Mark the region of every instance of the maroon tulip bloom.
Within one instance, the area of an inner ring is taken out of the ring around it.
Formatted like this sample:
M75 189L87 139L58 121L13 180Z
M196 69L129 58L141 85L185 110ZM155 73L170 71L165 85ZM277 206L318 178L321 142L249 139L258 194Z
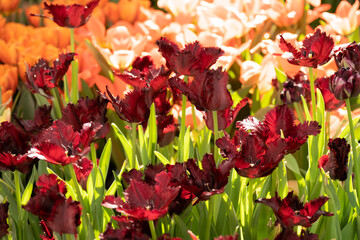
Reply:
M27 69L25 85L34 93L38 93L43 95L47 97L51 97L50 94L50 89L57 87L59 82L63 77L66 73L71 63L74 59L75 53L68 53L66 54L60 54L58 59L53 62L53 66L50 66L49 62L45 59L41 59L33 66L29 69L28 67Z
M319 160L319 167L324 169L324 171L329 173L331 179L337 179L341 181L345 181L347 177L347 173L348 167L347 168L348 159L348 155L350 151L350 146L344 138L336 138L334 139L329 139L328 148L329 146L330 152L328 155L323 155Z
M209 199L213 195L222 193L228 181L228 177L230 173L230 170L235 166L235 162L228 160L222 161L217 168L214 158L212 154L205 154L201 162L203 169L200 169L195 163L195 159L190 159L184 163L185 168L189 174L186 181L179 179L181 184L182 188L197 198L195 204L201 201L205 201Z
M306 99L310 97L310 86L309 82L306 78L305 74L303 72L299 71L299 73L294 76L294 78L287 76L287 81L283 83L283 89L280 96L284 104L290 104L301 101L301 95Z
M176 129L174 121L174 117L171 115L159 115L156 117L157 125L157 133L158 135L157 142L161 148L169 144L173 141L175 137Z
M44 2L44 8L54 17L49 19L53 21L57 24L62 27L75 28L79 27L83 25L88 21L93 10L98 4L100 0L92 0L86 5L73 4L68 6L64 5L50 4ZM34 16L38 16L48 18L48 17L41 15L33 15Z
M358 96L360 92L360 73L357 71L351 68L340 68L338 71L333 74L330 78L330 84L329 88L330 90L338 100L342 100Z
M328 77L324 77L322 78L317 78L315 81L315 85L321 92L324 99L325 106L325 110L328 111L333 111L338 109L344 106L345 105L345 101L343 100L339 100L335 98L334 94L330 91L329 87L330 83L330 78Z
M133 69L136 69L142 72L147 71L147 69L152 69L154 65L153 61L150 56L145 56L143 57L138 57L133 61L132 66Z
M232 106L233 102L229 91L226 86L228 82L228 76L226 72L223 72L221 68L215 70L211 69L209 70L205 70L201 73L195 76L193 80L189 83L185 83L184 81L179 78L175 77L170 79L170 84L179 89L183 94L187 96L189 101L195 105L198 110L203 111L203 110L214 111L223 110Z
M294 232L293 228L282 228L282 231L276 236L274 240L318 240L318 235L310 233L309 232L302 229L301 235L299 237L296 232Z
M37 158L29 156L29 151L31 147L31 140L37 137L42 130L50 126L53 122L50 114L51 110L51 107L43 106L38 108L35 112L35 116L33 120L26 120L13 116L18 126L16 126L12 123L8 122L3 122L0 126L0 170L8 170L12 171L17 170L25 174L29 173L31 171L33 164L37 162Z
M36 157L54 164L60 164L63 166L72 163L76 161L88 153L90 147L90 143L94 140L94 137L99 130L101 129L102 125L94 123L88 123L84 124L80 132L74 130L74 128L66 123L62 120L57 120L51 127L43 131L33 142L33 147L28 154L32 157Z
M236 233L235 235L221 236L214 238L214 240L238 240L238 234Z
M134 91L141 91L145 98L145 102L149 108L158 95L162 93L166 88L168 77L170 72L165 72L164 68L162 67L158 69L152 68L148 68L145 66L138 66L143 68L142 72L134 67L130 72L125 71L124 73L114 72L116 77L117 77L126 83L134 87Z
M41 220L39 223L40 226L44 234L45 235L40 235L40 238L43 240L56 240L54 236L53 235L53 230L49 228L46 224L44 220Z
M164 234L157 239L159 240L184 240L182 238L176 237L172 237L168 234Z
M284 39L282 35L280 35L280 42L279 46L282 51L286 52L286 57L289 63L302 66L309 67L317 68L318 66L323 65L329 61L332 56L331 54L334 47L334 43L333 39L329 36L327 36L325 32L321 32L318 28L312 36L308 36L304 39L302 47L298 50L291 44Z
M220 131L224 130L232 124L240 110L248 103L248 99L246 98L245 98L238 103L235 108L230 107L223 110L221 110L217 111L218 126L218 130ZM213 117L213 113L210 111L205 111L204 114L204 118L206 125L210 130L214 131Z
M65 196L66 192L67 192L65 182L58 179L56 175L52 174L48 175L41 175L36 183L35 196L31 198L27 204L22 206L23 208L42 219L50 229L59 233L64 233L77 234L77 228L80 224L81 207L79 202L73 201L71 197L68 200Z
M7 224L8 212L9 203L7 202L5 203L0 203L0 239L8 234L8 231L9 225Z
M335 61L339 69L340 68L345 67L349 67L359 72L360 72L360 44L355 42L338 47L340 48L335 51Z
M190 192L183 187L182 186L177 196L172 202L169 206L169 207L168 211L170 215L176 214L179 215L191 204L196 196L191 192ZM172 178L171 182L172 186L178 186L189 185L189 180L184 163L175 163L175 165L166 165L166 171L170 173Z
M114 72L115 76L126 83L134 87L142 89L150 89L155 92L157 92L166 86L169 73L170 72L165 72L164 68L162 67L158 69L154 68L153 69L151 64L150 66L146 67L147 66L138 66L144 68L141 70L134 68L130 71L126 71L122 73L121 73L117 71Z
M119 239L120 240L127 239L142 240L146 240L150 239L151 234L148 221L138 221L135 219L130 217L122 216L114 216L112 217L117 223L118 227L115 229L112 228L111 223L108 224L106 231L102 234L100 235L100 239L109 240L115 240Z
M181 187L173 187L170 185L171 175L165 172L161 172L155 176L156 183L155 185L151 185L142 181L132 180L129 187L124 192L124 197L125 201L123 201L121 197L106 196L102 204L105 207L113 209L137 220L142 221L155 220L165 215L168 211L168 206L176 197Z
M296 226L310 227L321 215L327 216L331 216L334 214L319 210L328 200L328 197L320 197L305 204L301 203L298 197L292 194L294 193L290 191L287 195L282 201L276 192L274 197L270 199L261 198L256 200L255 202L264 204L272 208L277 219L275 224L280 224L284 228L290 228Z
M87 189L87 183L88 177L90 174L92 170L93 166L93 162L87 158L85 157L84 157L73 163L73 165L77 179L77 180L82 188L85 190Z
M113 229L111 225L111 223L110 222L107 226L106 230L105 232L100 234L99 239L104 240L121 240L126 239L145 240L149 240L150 238L149 236L137 231L131 227L122 227L118 229Z
M156 185L156 175L164 171L165 169L164 165L160 163L161 164L151 165L146 166L146 167L143 173L139 170L135 169L131 169L129 172L125 172L122 174L122 178L126 183L130 184L132 180L143 181L150 185Z
M6 171L8 170L13 171L17 170L25 174L29 173L31 171L32 167L35 162L34 157L30 157L28 153L30 149L30 135L26 134L26 132L22 131L16 127L13 123L7 122L3 122L0 126L0 170Z
M221 138L216 141L216 144L222 152L223 157L227 158L235 163L235 169L240 176L252 178L265 177L273 172L283 158L286 150L286 142L279 136L269 135L262 138L259 137L252 132L250 133L245 130L240 128L240 129L236 131L233 139L230 139L229 135L225 135L225 137Z
M201 73L205 70L210 68L224 52L220 48L210 47L202 47L198 41L193 42L186 45L184 49L180 50L180 48L174 43L163 37L156 42L159 48L159 51L166 60L166 66L172 71L178 74L183 75L192 76Z
M69 103L62 111L62 120L69 125L73 127L74 131L81 132L84 127L84 124L89 124L93 125L97 128L99 127L94 137L95 138L102 138L106 136L110 129L109 124L106 123L107 121L106 113L107 109L107 105L108 101L100 96L94 99L80 98L76 104Z
M149 117L150 111L150 105L147 104L147 97L145 93L140 89L136 88L132 91L126 94L124 99L120 99L119 96L114 97L107 87L107 96L106 93L101 94L102 97L110 102L118 115L121 119L130 123L143 123L147 121Z
M45 105L36 109L33 120L27 120L21 119L15 116L14 115L14 119L19 128L29 136L34 137L38 135L42 130L47 128L51 126L53 122L53 120L51 116L51 106L47 106Z
M168 94L168 92L166 88L163 88L159 93L155 99L154 98L154 103L155 107L156 115L168 115L170 111L172 106L167 96Z
M296 125L293 111L286 105L280 105L282 106L277 106L266 114L263 123L264 126L266 126L271 135L276 135L280 137L283 134L284 139L287 144L287 149L286 154L296 152L307 140L309 135L313 135L315 136L320 133L321 126L315 121L306 122L306 121L302 124L298 124ZM269 133L262 131L261 124L257 125L253 122L246 120L248 121L239 122L237 126L250 130L256 134L265 136L269 134Z

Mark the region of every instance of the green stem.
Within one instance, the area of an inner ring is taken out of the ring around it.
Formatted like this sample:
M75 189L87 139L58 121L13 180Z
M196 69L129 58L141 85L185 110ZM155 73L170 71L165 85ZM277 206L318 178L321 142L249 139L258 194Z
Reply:
M179 136L180 140L179 147L179 158L180 162L184 162L185 160L184 158L183 160L184 152L183 154L184 146L184 141L186 126L185 127L186 109L186 96L184 95L182 95L182 102L181 119L180 134Z
M151 233L152 239L153 240L157 240L156 232L155 229L154 222L151 220L149 220L149 225Z
M351 142L353 155L352 160L354 165L355 175L355 181L357 192L358 201L360 201L360 164L357 160L358 157L356 148L358 144L357 144L355 136L353 122L352 118L350 101L349 99L345 99L346 106L349 124L351 138Z
M206 224L206 228L204 234L205 234L204 238L200 238L203 239L210 239L211 225L212 220L214 212L214 199L210 198L208 202L209 203L208 208L208 215Z
M157 133L156 114L155 105L153 102L150 108L150 113L148 125L149 129L149 137L148 152L148 156L150 160L151 164L155 164L155 156L154 151L156 150L157 140ZM144 159L142 159L143 164L145 164L144 161Z
M131 125L132 131L131 137L132 145L132 160L128 162L130 163L130 169L135 168L136 164L135 165L136 159L135 161L136 157L136 131L137 125L136 123L132 123Z
M80 186L80 184L78 182L74 168L72 164L67 164L69 165L64 166L69 169L67 170L70 172L70 176L74 184L75 190L77 196L77 200L81 202L80 203L83 209L84 209L85 205L84 201L82 197Z
M69 91L68 82L67 76L65 73L63 81L64 85L63 87L64 95L65 102L68 103L70 102L70 95Z
M181 119L181 123L180 130L178 147L179 157L179 162L183 162L187 159L183 159L184 157L184 141L186 126L185 127L186 109L186 100L187 100L185 95L182 95L182 102ZM184 77L184 82L187 82L188 80L187 76Z
M312 110L312 114L313 120L316 120L316 101L315 90L315 86L314 81L315 83L315 78L313 72L313 68L310 67L309 70L309 75L311 94L311 100Z
M20 174L18 170L15 170L14 173L15 189L15 193L17 205L17 210L18 216L20 216L21 206L21 197L20 180Z
M300 103L294 102L294 104L293 104L297 114L300 122L303 123L303 119L302 110L301 112L299 104Z
M218 138L218 122L217 111L212 111L213 118L214 138L214 159L216 164L218 164L219 159L220 155L219 154L219 150L217 146L216 145L216 141Z
M71 96L70 98L72 103L76 103L77 102L79 98L78 85L78 61L75 59L72 63L72 72L71 91ZM71 52L75 53L75 43L74 34L74 30L72 27L70 30L70 38L71 48Z
M250 235L251 235L252 229L252 220L254 204L253 198L254 190L254 183L255 179L253 179L249 178L248 181L247 202L248 200L247 213L247 224Z
M50 90L52 95L54 99L53 98L54 105L53 103L56 118L59 119L61 119L62 115L61 110L61 104L60 97L56 88L53 88Z

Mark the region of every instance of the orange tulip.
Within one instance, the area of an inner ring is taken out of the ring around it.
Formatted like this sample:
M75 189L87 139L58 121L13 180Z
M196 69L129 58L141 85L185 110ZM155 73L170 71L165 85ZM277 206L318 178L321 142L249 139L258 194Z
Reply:
M0 0L0 12L7 14L17 9L18 5L20 1L21 0Z
M12 96L16 89L17 88L18 80L17 68L13 66L4 64L5 65L1 64L3 65L0 65L0 77L1 95L1 99L2 103L6 103L11 101Z
M241 69L241 76L240 81L243 85L243 87L248 87L257 86L260 94L263 94L271 90L272 86L272 79L276 77L275 70L276 62L274 58L271 54L267 54L263 59L260 66L258 63L251 61L247 61L240 63Z
M322 13L321 16L328 24L332 30L336 33L341 35L346 36L350 34L355 31L355 30L360 24L360 19L359 0L355 1L354 5L351 5L348 1L343 0L339 4L336 10L335 14L330 13L326 12Z
M297 23L301 18L303 15L304 11L305 1L303 0L288 0L284 5L284 1L279 0L277 1L271 1L269 8L264 11L268 14L267 15L277 26L282 27L290 26Z

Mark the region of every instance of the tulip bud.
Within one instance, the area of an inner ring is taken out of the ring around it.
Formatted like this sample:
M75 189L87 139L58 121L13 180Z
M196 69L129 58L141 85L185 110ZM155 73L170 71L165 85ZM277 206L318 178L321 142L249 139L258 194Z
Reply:
M330 90L335 96L338 100L342 100L357 96L360 92L360 76L359 72L352 68L341 68L334 74L330 77L330 83L329 88Z

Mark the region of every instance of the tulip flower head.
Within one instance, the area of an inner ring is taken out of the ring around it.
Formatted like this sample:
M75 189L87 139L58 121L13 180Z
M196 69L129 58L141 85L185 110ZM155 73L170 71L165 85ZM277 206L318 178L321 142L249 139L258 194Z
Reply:
M329 86L330 91L334 94L336 99L341 100L347 99L349 98L358 96L360 92L360 73L356 70L352 68L340 68L338 71L333 74L330 78L330 88Z
M83 25L88 21L93 10L98 4L100 0L92 0L86 5L81 5L77 4L67 5L49 4L46 2L44 2L44 8L49 11L49 12L53 17L48 19L53 21L57 24L62 27L75 28L79 27ZM48 18L48 17L42 15L38 15L32 14L32 16L38 16Z
M329 172L330 178L333 179L337 179L341 181L342 181L346 180L348 167L347 168L348 159L348 155L350 151L350 146L344 138L337 138L333 139L330 139L328 145L330 152L328 155L323 155L319 160L319 168L323 168L325 172Z
M280 49L284 51L283 57L287 58L288 62L292 64L308 67L316 68L321 65L323 65L329 61L331 57L332 52L334 45L334 40L329 36L327 36L325 32L321 32L318 28L313 35L306 37L301 48L297 49L290 43L286 41L282 35L280 35L280 43L279 45Z
M80 224L81 207L79 202L73 201L71 197L67 198L65 196L67 192L66 185L64 181L58 179L56 175L52 174L48 175L41 175L36 183L35 194L23 208L45 221L46 225L53 230L59 233L66 233L77 234L77 228Z
M276 224L280 224L284 228L290 228L296 226L310 227L321 215L328 216L332 216L334 213L326 212L319 209L328 201L329 197L320 197L316 199L304 204L300 202L299 198L292 193L294 192L289 192L287 196L283 199L280 198L276 192L274 197L270 199L261 198L256 200L255 202L264 204L272 208L276 217Z

